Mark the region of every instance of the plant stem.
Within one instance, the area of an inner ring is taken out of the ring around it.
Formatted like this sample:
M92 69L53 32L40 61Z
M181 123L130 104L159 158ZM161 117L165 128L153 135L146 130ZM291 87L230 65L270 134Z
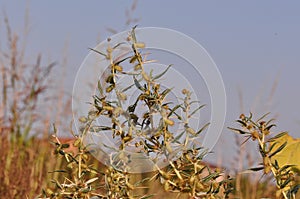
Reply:
M273 166L271 160L268 156L266 156L268 165L269 167L270 165L271 171L276 180L276 185L278 189L280 189L281 192L285 199L289 199L288 198L284 190L280 188L279 184L278 186L278 181L276 177L277 175L276 176L276 171ZM260 147L263 149L264 147L264 134L262 140L260 138L258 139Z

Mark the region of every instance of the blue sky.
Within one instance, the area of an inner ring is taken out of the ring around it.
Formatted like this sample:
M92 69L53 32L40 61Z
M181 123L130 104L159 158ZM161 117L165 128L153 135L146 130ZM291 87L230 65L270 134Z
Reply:
M225 84L228 100L226 126L231 126L240 113L240 101L238 95L238 89L242 90L244 111L253 111L259 114L272 110L273 116L278 115L278 130L289 130L294 137L300 137L300 105L299 79L300 69L300 22L299 1L215 1L162 1L154 0L152 1L139 1L133 16L140 18L138 23L140 27L152 26L170 28L182 32L199 42L209 53L219 68ZM14 29L19 32L23 29L25 9L29 8L30 26L30 32L28 40L27 52L28 58L33 58L35 54L41 52L45 59L61 61L64 47L67 42L68 70L66 80L66 84L68 88L72 87L76 72L88 52L87 48L95 46L100 41L111 34L105 30L110 27L120 31L128 29L125 23L125 10L131 7L132 1L39 1L35 0L29 1L20 1L0 0L0 8L6 12ZM223 147L231 147L233 136L222 136ZM269 98L275 80L279 81L271 105ZM3 20L0 22L0 38L3 38ZM231 134L225 128L223 135ZM0 17L3 18L3 12L1 12Z

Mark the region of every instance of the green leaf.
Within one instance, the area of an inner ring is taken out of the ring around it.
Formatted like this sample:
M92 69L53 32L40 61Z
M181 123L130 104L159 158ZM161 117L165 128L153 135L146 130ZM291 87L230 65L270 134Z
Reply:
M118 61L114 62L114 65L118 65L123 62L132 57L130 56L128 57L126 57Z
M154 80L158 79L164 75L169 69L172 65L172 64L168 66L163 72L159 74L152 78L154 79L151 80Z
M227 128L233 131L233 132L238 133L243 135L244 134L249 134L251 133L238 129L229 127Z
M173 108L168 110L170 110L170 111L168 115L169 118L177 109L181 107L181 105L177 105Z
M272 122L276 120L274 119L270 119L270 120L266 122L266 126L267 126Z
M97 85L99 93L103 96L103 88L102 88L100 80L98 80L98 84Z
M178 140L182 137L185 132L184 130L183 132L182 132L172 140L172 143L178 142Z
M135 29L137 28L137 25L133 27L131 32L131 36L134 43L138 42L137 41L135 33Z
M282 189L288 185L292 180L292 178L288 178L284 183L280 185L280 189Z
M236 120L236 122L240 123L243 127L246 127L247 125L244 121L240 120Z
M144 179L140 180L134 184L135 187L140 185L144 183L145 182L149 181L151 179L148 177L146 178L142 178Z
M251 168L248 170L255 171L259 171L264 169L264 166L260 167L257 167Z
M267 113L263 115L263 116L258 119L257 118L257 123L262 120L270 114L270 112Z
M141 85L138 80L137 80L135 76L133 76L134 81L135 85L139 90L144 91L145 90L143 86L141 86Z
M269 155L270 158L278 153L284 149L284 148L287 144L287 142L284 143L273 152Z
M276 127L276 125L274 124L272 124L268 126L267 125L266 130L270 130L272 127Z
M198 135L206 129L210 124L211 123L208 123L204 125L201 129L197 131L196 135Z
M195 109L189 116L190 117L194 115L195 113L207 105L204 105L206 104L202 105Z
M269 149L269 151L275 151L273 149L276 145L276 143L272 143Z
M219 177L221 175L218 173L212 173L202 179L203 182L210 182L208 181L213 180Z
M112 48L115 49L120 46L124 44L125 44L125 42L121 42L117 44Z
M53 127L54 133L57 137L57 129L55 124L53 122Z
M277 160L276 159L274 163L271 164L274 166L274 168L278 170L280 168Z
M105 131L112 130L112 128L107 126L91 126L90 129L90 131L95 132Z
M287 165L283 166L283 167L279 169L279 172L285 171L286 170L295 166L296 165Z
M283 132L281 133L280 133L273 137L268 140L268 142L272 142L275 141L275 140L280 138L288 134L288 132Z
M88 49L97 53L105 57L107 57L107 55L99 51L92 48L88 48Z
M172 88L168 88L164 90L161 94L161 98L164 99L166 95L170 92L171 92Z
M287 195L288 195L289 198L292 198L292 196L296 195L298 191L300 188L300 184L296 184L298 185L293 186L289 191Z

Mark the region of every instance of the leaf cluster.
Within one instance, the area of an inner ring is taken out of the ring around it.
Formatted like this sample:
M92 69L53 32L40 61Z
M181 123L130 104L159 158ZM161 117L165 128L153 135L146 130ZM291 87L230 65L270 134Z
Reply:
M234 132L245 136L246 138L245 142L251 139L258 143L259 152L262 159L262 161L258 167L248 169L251 171L263 171L264 175L271 173L275 179L278 190L277 196L281 195L285 198L294 198L299 188L299 184L297 184L295 179L297 174L292 169L300 165L293 165L284 163L277 158L279 154L290 155L284 152L288 144L287 140L281 139L289 134L286 132L281 132L276 134L270 130L277 125L273 124L274 119L264 121L268 114L263 115L263 116L256 120L253 119L253 115L250 113L249 117L242 114L237 122L240 126L240 128L228 128Z

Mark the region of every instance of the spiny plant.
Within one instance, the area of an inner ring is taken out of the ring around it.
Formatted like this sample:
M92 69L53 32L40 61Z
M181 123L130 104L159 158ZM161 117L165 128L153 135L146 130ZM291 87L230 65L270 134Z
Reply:
M292 157L290 151L285 150L288 146L287 132L282 132L275 134L271 130L275 125L272 119L265 121L265 119L268 114L263 115L260 119L254 120L251 112L249 116L246 116L242 113L237 121L242 128L228 128L239 134L246 136L245 142L251 139L258 143L259 153L261 155L262 161L258 167L248 169L251 171L263 171L263 175L272 174L275 180L278 191L276 194L277 197L283 196L286 199L292 199L296 198L297 191L300 187L296 180L298 173L299 164L289 164L299 160L296 156L288 162L287 161L283 162L279 157L279 154L283 155L286 159Z
M163 186L165 191L177 193L178 197L182 194L187 194L191 198L227 198L232 189L230 179L216 180L223 174L218 171L212 170L201 161L208 151L196 145L195 141L199 134L204 131L208 124L198 130L192 129L189 119L204 106L199 106L195 108L191 105L199 103L191 100L191 92L186 89L182 90L182 102L178 104L166 100L168 94L173 90L170 88L162 89L158 79L166 74L171 66L167 67L162 73L154 75L154 71L147 72L146 67L151 60L146 60L146 55L143 51L145 44L137 40L134 26L126 41L132 49L125 57L114 57L114 51L119 50L123 44L109 45L105 52L101 52L95 49L91 50L108 60L110 64L107 69L108 73L104 79L100 79L97 83L98 94L93 96L93 101L87 116L79 117L81 124L79 135L74 135L76 139L73 144L78 149L75 154L67 151L69 144L60 143L59 139L54 135L56 148L55 153L63 157L67 163L66 167L54 172L62 172L66 178L63 182L53 181L56 187L45 189L40 198L89 198L94 196L101 198L148 198L156 196L152 194L138 194L137 190L149 188L144 184L158 181ZM94 152L93 144L86 144L85 139L90 132L100 135L109 133L113 140L117 140L115 147L102 145L115 152L108 155L104 171L88 163L88 159ZM133 148L154 162L152 176L135 182L129 166L132 161L131 156L127 152ZM140 92L132 104L126 105L128 99L127 91L134 87ZM132 78L132 85L121 88L119 81L124 75ZM98 124L94 121L100 118L105 118L111 121L109 125ZM170 128L177 124L182 124L182 130L178 135ZM161 157L167 163L164 168L158 164ZM125 63L130 64L132 70L125 71ZM141 113L142 108L146 109Z

